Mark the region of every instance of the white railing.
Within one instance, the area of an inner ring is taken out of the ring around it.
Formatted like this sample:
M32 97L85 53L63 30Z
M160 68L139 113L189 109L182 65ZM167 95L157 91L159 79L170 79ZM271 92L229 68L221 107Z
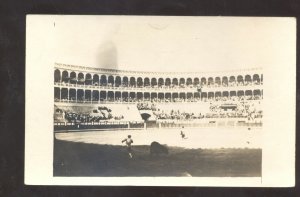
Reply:
M71 87L87 89L114 90L118 90L122 91L126 90L143 91L182 91L180 90L189 91L194 91L200 88L199 86L193 86L195 85L187 86L182 86L178 85L172 86L117 86L105 85L107 86L95 85L75 84L59 82L54 82L55 87L56 86ZM227 91L227 89L244 88L261 88L262 84L261 83L257 84L253 83L248 83L250 84L244 84L224 85L219 85L215 84L211 85L203 85L201 88L204 88L213 91L213 89L224 90L224 87Z

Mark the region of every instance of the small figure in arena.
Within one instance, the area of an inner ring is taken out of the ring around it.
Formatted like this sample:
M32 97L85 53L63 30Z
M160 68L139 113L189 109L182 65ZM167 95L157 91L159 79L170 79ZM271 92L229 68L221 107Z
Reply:
M131 159L133 157L132 154L131 145L133 142L132 138L131 140L131 135L128 135L128 138L127 138L121 141L123 142L121 143L125 142L127 146L128 153Z
M183 139L187 139L187 137L185 137L184 128L184 127L183 125L180 133L180 134L182 138Z

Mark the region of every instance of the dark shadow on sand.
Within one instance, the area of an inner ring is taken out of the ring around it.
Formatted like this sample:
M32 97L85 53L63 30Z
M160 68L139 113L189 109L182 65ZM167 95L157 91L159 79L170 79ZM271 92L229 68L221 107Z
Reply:
M54 176L87 176L110 177L139 176L153 177L154 176L182 176L205 177L261 177L261 171L262 149L187 149L176 147L169 147L169 155L150 156L149 151L149 146L133 146L133 153L134 157L130 160L125 146L102 145L63 141L54 139Z

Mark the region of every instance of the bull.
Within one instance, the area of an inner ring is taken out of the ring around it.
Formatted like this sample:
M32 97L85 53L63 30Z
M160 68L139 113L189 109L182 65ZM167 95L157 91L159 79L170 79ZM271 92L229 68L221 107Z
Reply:
M150 148L150 154L153 155L168 154L169 152L168 153L168 148L166 146L162 145L159 143L155 141L151 143Z

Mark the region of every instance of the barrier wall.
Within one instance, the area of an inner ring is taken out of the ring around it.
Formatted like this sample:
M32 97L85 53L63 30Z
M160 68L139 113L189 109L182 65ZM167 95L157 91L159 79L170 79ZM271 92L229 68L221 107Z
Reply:
M125 129L129 128L129 123L127 122L100 122L82 123L69 123L61 122L59 123L54 123L54 131L67 130L76 130L95 129L104 130L115 129Z
M211 120L207 119L198 121L162 121L132 122L123 121L101 122L79 123L68 123L64 122L54 123L54 131L78 130L94 129L99 130L106 130L129 129L150 129L171 128L179 128L183 126L186 127L263 127L262 119L257 120L250 122L240 119L236 120L230 119L221 120L223 119L215 119Z

